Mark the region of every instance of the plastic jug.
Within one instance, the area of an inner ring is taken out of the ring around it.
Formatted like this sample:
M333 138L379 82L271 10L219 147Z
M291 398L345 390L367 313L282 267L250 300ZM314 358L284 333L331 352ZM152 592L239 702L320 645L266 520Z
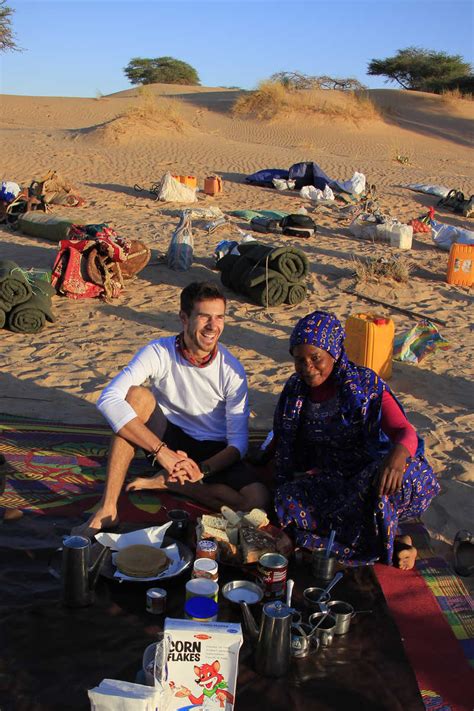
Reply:
M409 250L412 246L413 230L412 226L404 224L393 224L390 233L390 246L402 250Z
M213 196L222 193L222 179L218 176L213 176L209 176L205 178L204 185L204 193L208 195Z
M389 318L371 313L365 314L350 316L345 323L346 336L345 347L349 359L355 363L372 369L384 379L390 378L392 371L392 361L394 337L394 322Z
M194 189L196 189L197 185L197 179L195 176L191 175L172 175L172 177L188 187Z
M447 283L470 287L474 284L474 245L458 243L453 243L450 248L447 273Z

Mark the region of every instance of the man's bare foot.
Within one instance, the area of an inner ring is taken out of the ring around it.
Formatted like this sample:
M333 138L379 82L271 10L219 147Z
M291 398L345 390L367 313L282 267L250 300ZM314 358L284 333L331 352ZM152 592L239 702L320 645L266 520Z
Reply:
M137 477L126 486L126 491L130 492L135 491L146 489L165 489L167 488L164 474L158 472L151 477Z
M393 561L395 566L403 570L410 570L414 568L417 555L417 550L413 545L411 537L407 535L403 535L395 537L394 546L394 556Z
M118 525L119 523L119 519L116 512L110 515L105 513L100 509L92 515L89 520L71 530L71 535L78 535L88 537L92 537L104 529L109 529Z

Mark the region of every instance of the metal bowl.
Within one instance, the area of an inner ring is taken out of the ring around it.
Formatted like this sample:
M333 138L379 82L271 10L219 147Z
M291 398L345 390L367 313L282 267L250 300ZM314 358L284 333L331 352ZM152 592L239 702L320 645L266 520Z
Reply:
M245 602L250 605L261 602L263 595L263 590L261 586L254 582L243 580L237 580L226 583L221 590L223 596L232 603L238 604L241 602Z

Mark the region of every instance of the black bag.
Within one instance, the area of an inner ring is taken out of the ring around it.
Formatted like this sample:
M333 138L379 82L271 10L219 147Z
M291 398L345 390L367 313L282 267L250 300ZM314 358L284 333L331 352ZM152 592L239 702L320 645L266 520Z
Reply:
M312 218L307 215L301 214L290 214L282 219L281 226L284 235L307 237L313 236L317 228L316 224Z
M281 220L273 218L265 217L255 217L251 219L250 224L252 230L263 233L282 233Z

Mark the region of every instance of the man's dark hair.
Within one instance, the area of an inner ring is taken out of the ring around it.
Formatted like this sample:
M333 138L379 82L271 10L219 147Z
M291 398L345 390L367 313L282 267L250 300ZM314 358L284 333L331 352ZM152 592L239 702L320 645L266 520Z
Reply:
M210 282L192 282L182 290L180 298L180 307L183 312L190 316L195 303L201 301L219 299L226 305L226 298L216 283Z

